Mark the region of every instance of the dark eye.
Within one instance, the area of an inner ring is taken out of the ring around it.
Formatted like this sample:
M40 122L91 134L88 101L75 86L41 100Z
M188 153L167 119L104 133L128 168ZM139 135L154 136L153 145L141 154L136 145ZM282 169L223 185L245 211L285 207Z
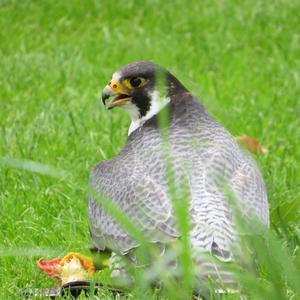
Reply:
M135 87L139 87L141 85L142 81L140 78L136 77L135 78L131 78L130 81L131 86L137 88Z

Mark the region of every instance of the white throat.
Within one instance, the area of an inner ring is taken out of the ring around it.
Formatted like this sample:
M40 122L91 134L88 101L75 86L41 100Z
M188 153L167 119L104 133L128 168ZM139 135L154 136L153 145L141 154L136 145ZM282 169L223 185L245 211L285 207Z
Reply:
M138 128L142 126L144 123L155 115L159 113L160 110L164 107L170 102L170 98L168 97L163 98L159 96L159 95L158 91L154 91L149 94L151 100L150 107L149 111L147 112L145 116L141 117L138 109L137 106L131 103L124 105L123 108L127 111L130 116L132 120L131 124L128 131L128 135L129 135Z

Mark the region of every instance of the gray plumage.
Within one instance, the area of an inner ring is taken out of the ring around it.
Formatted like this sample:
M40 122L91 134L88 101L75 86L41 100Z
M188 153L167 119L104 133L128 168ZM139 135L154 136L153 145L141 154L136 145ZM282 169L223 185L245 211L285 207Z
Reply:
M210 252L226 259L230 257L231 245L236 241L234 220L232 216L232 210L222 187L223 182L233 193L244 217L254 215L264 224L269 224L269 216L267 199L265 187L259 171L254 161L249 154L242 150L231 135L217 122L211 117L200 103L197 98L180 85L167 93L171 100L166 106L169 112L169 123L170 155L176 183L180 185L183 178L187 179L190 187L189 216L191 226L190 239L193 249ZM90 177L90 182L92 189L109 199L122 210L145 235L152 242L167 243L179 237L171 201L168 192L168 185L166 175L166 163L163 155L161 135L157 120L157 116L153 116L130 134L124 147L116 157L110 160L104 161L95 166ZM116 221L104 210L100 204L91 197L89 203L89 220L91 233L95 246L100 249L108 248L118 253L125 254L138 245ZM174 87L172 82L170 86Z

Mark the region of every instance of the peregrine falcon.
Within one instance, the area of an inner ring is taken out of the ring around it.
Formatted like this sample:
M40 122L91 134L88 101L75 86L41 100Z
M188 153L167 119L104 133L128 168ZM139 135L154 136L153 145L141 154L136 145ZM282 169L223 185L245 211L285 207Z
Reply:
M173 176L178 186L183 178L187 178L190 190L188 204L190 228L190 242L192 250L207 252L225 260L231 258L231 246L236 242L235 225L231 206L220 183L225 183L230 188L244 217L254 217L268 226L269 222L268 204L265 186L261 175L254 161L247 152L241 149L230 133L211 117L197 98L185 88L179 80L164 68L151 62L142 61L127 64L114 73L111 80L104 89L102 95L103 102L114 96L107 108L121 107L129 113L132 121L129 129L127 142L118 155L110 160L100 162L93 169L90 176L90 183L93 190L111 200L143 233L150 242L166 245L180 238L166 176L167 167L162 147L162 137L159 125L159 114L162 109L168 109L168 130ZM127 255L139 245L114 218L109 215L98 201L90 195L89 204L89 222L91 235L95 246L101 250L109 249L120 255ZM158 74L164 76L165 94L158 89ZM223 279L213 266L203 276L211 276L214 272ZM199 266L199 273L205 269Z

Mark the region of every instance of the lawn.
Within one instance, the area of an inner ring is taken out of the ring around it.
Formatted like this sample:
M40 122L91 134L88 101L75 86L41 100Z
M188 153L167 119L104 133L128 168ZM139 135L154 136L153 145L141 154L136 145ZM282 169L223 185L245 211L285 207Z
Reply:
M125 143L130 120L122 110L106 111L100 101L101 92L115 70L126 63L139 60L150 60L165 66L190 90L199 97L210 113L234 135L247 134L256 138L270 151L265 155L255 155L267 185L271 216L271 229L280 245L289 255L288 262L299 268L300 150L300 2L296 0L284 1L190 1L101 1L1 0L0 5L0 117L1 124L0 145L0 201L1 205L0 232L0 271L1 299L15 299L20 288L52 286L54 281L45 277L35 264L39 257L51 258L65 255L69 251L77 251L88 254L91 243L88 230L87 213L87 193L89 172L96 162L115 156ZM297 299L295 288L289 286L289 279L282 278L281 285L286 284L286 295L278 294L279 299ZM260 277L269 284L270 290L275 289L274 281L262 272Z

